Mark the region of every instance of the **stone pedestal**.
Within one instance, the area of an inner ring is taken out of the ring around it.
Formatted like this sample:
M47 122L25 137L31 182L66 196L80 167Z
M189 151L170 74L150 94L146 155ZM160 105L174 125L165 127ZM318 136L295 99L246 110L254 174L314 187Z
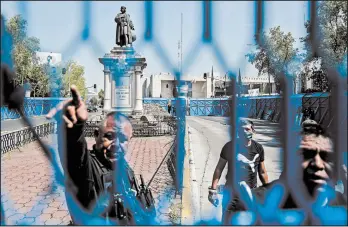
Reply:
M99 62L104 65L104 109L105 112L118 111L127 115L134 114L143 114L141 78L143 74L143 69L147 66L146 59L135 52L133 48L125 47L116 47L111 50L109 54L105 54L103 58L99 58Z
M104 75L104 110L107 109L111 109L111 78L110 71L109 69L105 69L104 71L103 69Z
M144 113L143 112L143 102L142 91L141 80L142 74L142 70L140 66L135 66L135 102L134 113L135 115Z

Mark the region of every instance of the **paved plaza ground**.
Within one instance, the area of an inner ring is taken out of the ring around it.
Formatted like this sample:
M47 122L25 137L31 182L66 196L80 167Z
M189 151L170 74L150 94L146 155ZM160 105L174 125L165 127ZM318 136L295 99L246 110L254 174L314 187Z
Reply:
M4 205L6 221L6 224L17 224L21 221L25 221L29 224L61 225L65 225L69 223L70 219L65 200L63 188L58 187L55 193L51 193L52 187L57 187L52 184L53 172L50 164L45 158L41 149L37 143L33 142L19 149L8 153L2 156L1 161L1 200ZM148 182L156 170L171 145L174 138L170 136L163 136L161 137L133 138L130 143L130 150L126 157L136 174L143 174L145 181ZM172 224L169 217L170 207L175 200L175 191L172 178L169 173L166 164L163 164L150 187L154 195L161 224L166 225ZM45 142L56 147L57 143L56 136L51 136L44 138ZM88 139L88 144L90 148L94 142L93 139Z

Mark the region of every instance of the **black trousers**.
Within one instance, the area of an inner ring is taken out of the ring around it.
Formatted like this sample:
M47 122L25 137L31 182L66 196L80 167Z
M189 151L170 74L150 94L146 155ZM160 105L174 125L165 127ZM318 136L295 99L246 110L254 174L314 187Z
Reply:
M232 218L235 213L241 211L245 210L245 208L243 205L243 204L238 197L239 196L234 196L232 197L231 189L225 189L223 193L222 208L222 225L226 225L230 226L231 224ZM254 188L255 190L256 186L252 188L253 190Z

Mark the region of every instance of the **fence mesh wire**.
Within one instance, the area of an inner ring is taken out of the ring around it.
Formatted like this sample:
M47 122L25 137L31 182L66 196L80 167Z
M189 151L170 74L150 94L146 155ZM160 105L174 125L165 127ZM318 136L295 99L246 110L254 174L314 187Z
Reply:
M310 202L303 185L297 182L290 168L296 164L295 151L299 144L296 134L298 130L294 125L298 103L298 99L292 99L293 91L292 75L284 69L281 75L281 87L283 92L281 106L282 119L280 126L283 130L282 139L282 146L284 151L285 173L288 184L286 188L282 185L276 185L267 195L266 204L245 204L251 212L251 217L248 224L252 224L258 221L262 223L293 224L303 224L307 217L314 217L318 224L347 224L347 210L343 208L322 208L316 203ZM154 3L150 1L144 1L145 25L144 42L140 45L150 45L161 60L163 65L175 75L177 80L181 81L181 74L193 64L193 60L203 45L208 45L213 51L213 55L218 61L222 70L226 72L231 79L231 94L238 94L236 83L237 77L236 66L229 67L219 45L215 40L212 32L214 15L212 9L214 2L208 1L202 1L202 38L188 52L188 56L184 62L182 71L170 61L169 56L157 38L153 34L154 21L153 17L155 10ZM328 74L335 87L332 91L332 96L334 104L332 110L334 116L333 125L335 132L334 140L336 161L342 163L341 156L342 152L346 152L346 138L342 137L345 133L346 128L339 124L341 119L347 116L347 107L341 104L346 102L343 84L347 84L347 73L333 67ZM78 32L62 52L62 56L68 56L78 51L82 43L89 43L82 48L90 48L93 53L103 52L99 41L91 33L91 24L93 16L92 2L88 1L79 2L81 6L82 25ZM185 155L184 141L186 122L184 113L180 111L177 114L177 129L176 176L177 185L182 189L183 175L183 162ZM88 214L82 211L74 199L74 195L68 194L67 200L71 207L70 212L85 225L106 224L104 219L95 214ZM309 18L311 25L310 35L312 52L318 56L322 55L318 46L319 37L316 8L317 2L308 1ZM254 29L258 46L263 46L263 41L260 36L264 26L264 15L271 12L267 12L263 1L255 1L254 8ZM282 210L278 207L287 188L294 197L303 209L292 211ZM242 104L242 100L235 95L231 97L232 107L230 122L234 125L239 117L244 117L243 108L236 108ZM1 49L5 52L1 62L13 66L8 54L12 48L12 43L7 33L2 39ZM53 157L52 164L56 173L54 183L64 187L63 174L58 166L57 161ZM19 13L26 19L28 15L28 7L32 2L17 2ZM237 186L238 171L234 171L234 191L242 197L246 201L246 197ZM185 107L184 94L180 93L176 103L178 109ZM6 217L1 201L1 223L5 224ZM236 128L231 127L230 138L236 138ZM238 145L233 141L233 155L238 149ZM236 218L234 224L246 224ZM144 224L156 224L151 220L146 220ZM133 205L134 210L139 212L139 207ZM339 171L336 167L336 176L339 176ZM64 145L65 141L59 141L60 145ZM19 224L26 225L25 221ZM51 147L51 153L55 153ZM183 86L180 81L179 86Z

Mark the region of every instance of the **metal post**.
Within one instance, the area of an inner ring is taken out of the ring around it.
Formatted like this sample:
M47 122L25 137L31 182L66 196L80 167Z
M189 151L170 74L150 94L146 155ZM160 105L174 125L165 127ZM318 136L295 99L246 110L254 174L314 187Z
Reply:
M215 96L214 91L214 82L213 84L214 80L213 71L213 67L212 65L211 78L211 87L212 97L214 97Z
M270 78L270 74L268 72L268 76L269 82L268 80L269 84L269 95L271 95L271 85Z
M181 44L180 48L181 46L180 50L181 52L180 56L181 54L180 67L180 72L182 76L182 59L183 53L182 55L183 43L183 13L181 13Z
M226 83L226 79L227 75L226 77L227 73L227 71L224 76L225 81L224 86L225 96L227 96L227 89L226 86L227 88Z
M50 61L52 58L50 55L47 57L48 66L48 70L49 82L51 82L51 78L52 80L51 76ZM52 90L50 91L52 92ZM51 94L52 97L52 93Z

